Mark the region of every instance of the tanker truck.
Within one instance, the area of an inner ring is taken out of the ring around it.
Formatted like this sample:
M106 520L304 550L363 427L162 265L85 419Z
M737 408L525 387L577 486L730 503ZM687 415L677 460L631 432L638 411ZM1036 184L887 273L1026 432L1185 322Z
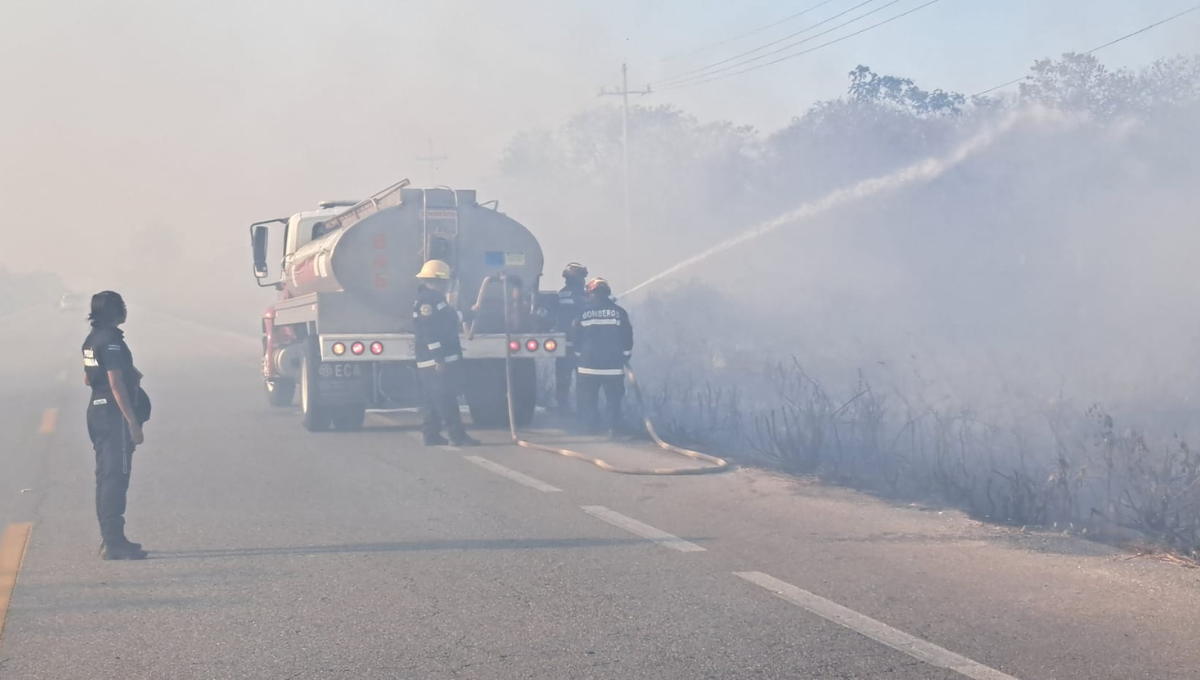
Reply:
M354 430L363 426L366 409L406 408L420 403L419 382L416 377L413 311L417 292L415 275L427 260L440 259L451 265L452 278L448 301L458 312L464 360L465 396L473 424L485 427L507 426L509 417L507 360L511 361L511 394L514 420L518 426L528 425L534 415L537 392L537 361L565 355L565 336L551 331L558 295L538 291L544 257L538 241L527 228L498 210L498 202L478 204L475 190L410 187L407 179L362 201L332 201L319 204L319 209L250 225L255 277L260 286L277 288L279 297L262 315L262 373L267 400L275 407L291 406L299 390L303 426L309 431ZM283 254L278 280L268 280L268 245L275 239L282 240Z

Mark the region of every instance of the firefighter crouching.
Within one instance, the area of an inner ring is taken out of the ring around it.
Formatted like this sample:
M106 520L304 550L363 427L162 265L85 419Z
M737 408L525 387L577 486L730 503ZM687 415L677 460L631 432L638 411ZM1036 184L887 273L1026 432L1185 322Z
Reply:
M577 262L570 262L564 268L562 274L565 284L558 294L558 311L555 330L566 333L566 355L555 359L555 383L556 403L560 411L565 414L570 412L569 400L572 380L578 365L578 352L574 345L575 328L574 323L588 300L584 285L589 272L585 266Z
M444 261L431 260L426 262L416 277L419 283L417 298L414 309L415 356L423 395L423 434L425 446L452 444L458 446L472 446L480 443L465 433L457 399L463 390L462 351L459 336L460 320L457 311L448 304L446 296L450 280L450 268ZM440 434L444 424L449 436L449 441Z
M575 340L579 358L577 394L581 415L588 430L596 434L606 430L613 436L628 434L621 417L621 402L625 393L625 367L631 356L633 345L633 332L627 312L612 300L610 286L604 278L594 278L585 285L588 301L574 322L576 331ZM604 424L599 408L599 394L602 389L605 396L608 423Z

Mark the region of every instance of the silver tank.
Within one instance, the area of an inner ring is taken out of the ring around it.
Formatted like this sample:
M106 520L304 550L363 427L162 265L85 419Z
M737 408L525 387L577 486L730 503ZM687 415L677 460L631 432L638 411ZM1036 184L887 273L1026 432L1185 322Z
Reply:
M428 189L408 188L402 183L354 206L326 222L327 232L297 250L285 267L284 282L289 295L294 297L317 292L345 292L374 313L395 318L405 330L410 330L416 291L416 274L427 259L443 259L451 263L453 280L450 302L463 311L474 304L486 276L501 273L520 278L525 291L536 291L543 268L543 253L537 240L527 228L506 215L476 202L474 190ZM493 285L488 297L498 298L502 293Z

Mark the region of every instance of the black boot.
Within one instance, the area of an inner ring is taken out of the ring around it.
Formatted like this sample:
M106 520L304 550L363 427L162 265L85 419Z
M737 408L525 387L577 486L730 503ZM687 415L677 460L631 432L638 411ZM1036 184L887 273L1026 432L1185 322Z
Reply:
M128 546L131 547L135 550L141 550L143 546L139 543L133 542L127 540L123 542ZM106 547L106 543L103 539L101 545L99 549L99 554L103 556Z
M431 435L424 435L424 446L444 446L449 444L450 442L439 434L435 434Z
M100 557L104 560L142 560L146 558L148 553L139 547L135 548L133 543L127 543L120 545L108 545L107 542L101 547Z
M479 446L481 442L473 438L464 431L462 432L452 434L450 441L454 446L464 447Z

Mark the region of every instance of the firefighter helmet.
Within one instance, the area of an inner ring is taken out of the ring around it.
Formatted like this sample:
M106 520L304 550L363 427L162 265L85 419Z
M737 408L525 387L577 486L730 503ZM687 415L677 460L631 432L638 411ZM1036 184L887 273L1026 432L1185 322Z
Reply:
M578 278L586 278L588 275L588 271L585 266L577 262L569 262L564 268L562 273L563 279Z
M590 280L586 285L585 290L589 295L593 295L607 297L611 297L611 288L607 280L601 277L597 277Z
M428 260L423 266L420 271L415 277L419 279L441 279L445 280L450 278L450 268L448 264L439 260Z

